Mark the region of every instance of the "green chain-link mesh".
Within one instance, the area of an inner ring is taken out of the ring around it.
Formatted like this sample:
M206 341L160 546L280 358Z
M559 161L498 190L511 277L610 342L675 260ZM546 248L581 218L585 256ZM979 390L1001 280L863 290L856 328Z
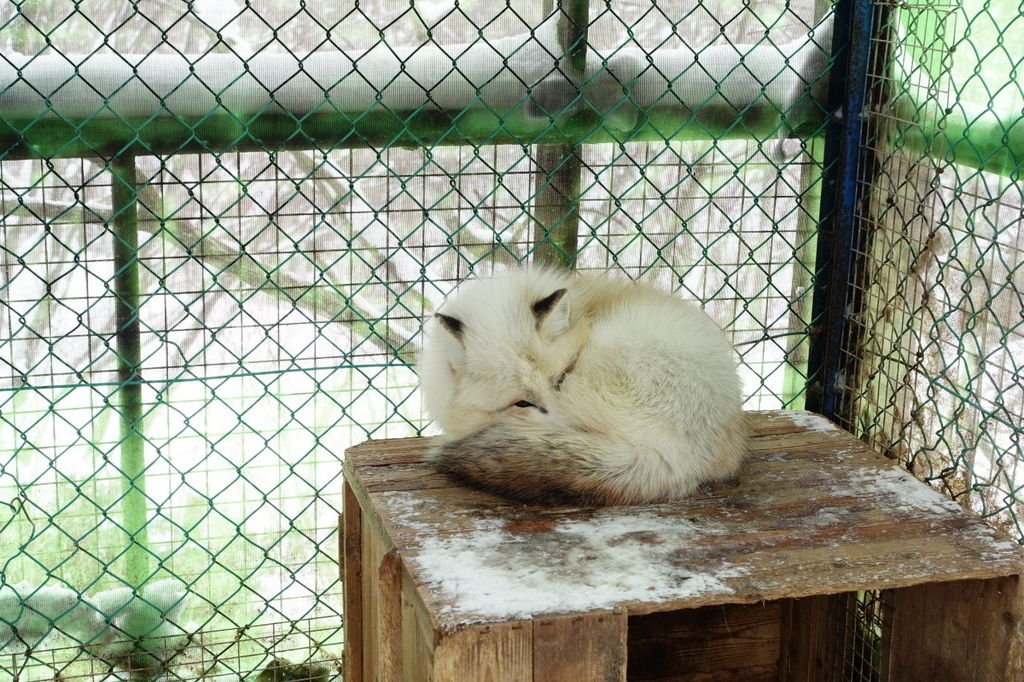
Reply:
M655 280L697 300L734 335L751 409L803 405L821 175L831 15L829 2L567 3L550 16L539 3L432 0L336 2L69 3L43 0L0 5L0 676L28 679L192 679L337 679L342 620L336 558L341 454L366 437L410 436L427 430L411 371L421 320L461 278L513 261L558 261ZM959 43L943 17L973 15L963 8L888 11L879 75L898 73L908 92L885 100L892 123L874 138L885 180L862 223L887 230L864 260L864 328L848 348L866 359L849 383L852 425L924 472L975 492L991 513L1010 508L1020 447L1020 381L1006 344L1019 339L1018 319L999 312L1020 295L1020 124L1000 147L974 128L1020 117L1020 90L1005 65L1020 67L1020 47L993 43L1019 11L1000 18L988 5ZM988 119L955 107L958 93L978 103L979 83L992 90ZM926 262L911 292L894 276ZM929 247L932 233L947 239L945 250ZM911 369L925 384L899 385Z
M849 293L850 328L843 344L847 365L840 384L843 421L852 431L969 509L1024 542L1023 403L1021 361L1024 356L1024 276L1021 246L1024 241L1024 95L1019 74L1024 62L1024 42L1012 37L1024 26L1024 6L1013 2L936 0L912 4L877 3L867 116L868 126L862 145L860 201L856 219L856 251ZM886 679L879 653L888 603L886 594L864 593L850 603L847 622L855 643L844 655L844 667L858 679Z
M933 3L882 7L876 31L880 39L874 64L879 78L871 103L872 126L864 148L870 153L858 223L862 252L853 285L851 308L860 311L845 346L852 362L845 399L849 428L976 513L1024 540L1024 442L1024 363L1024 271L1021 245L1024 241L1024 88L1020 76L1024 61L1024 42L1015 37L1024 26L1024 11L1018 2L937 0Z

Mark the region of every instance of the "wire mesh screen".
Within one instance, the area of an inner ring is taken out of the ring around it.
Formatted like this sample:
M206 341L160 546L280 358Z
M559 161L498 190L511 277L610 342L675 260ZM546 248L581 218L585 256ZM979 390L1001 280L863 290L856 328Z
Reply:
M858 250L851 308L859 311L845 344L849 366L844 378L848 427L933 485L1019 539L1024 539L1020 498L1024 404L1021 376L1024 341L1022 330L1024 195L1022 188L1024 97L1019 74L1024 57L1024 44L1010 37L1024 19L1014 3L936 1L915 5L878 3L872 98L858 224Z
M887 654L893 643L887 632L887 623L891 621L891 592L868 592L853 592L842 596L840 607L843 613L841 619L842 645L839 652L841 663L836 668L833 676L834 682L855 681L872 682L890 678Z
M828 70L830 6L812 2L767 4L617 3L543 11L538 3L240 2L67 3L44 1L0 7L0 539L0 675L31 679L330 679L340 675L341 621L337 558L341 457L346 447L367 438L429 432L416 391L413 363L421 322L461 278L513 263L539 260L546 245L581 269L611 269L656 282L701 302L736 340L749 409L803 405L825 113L816 100Z

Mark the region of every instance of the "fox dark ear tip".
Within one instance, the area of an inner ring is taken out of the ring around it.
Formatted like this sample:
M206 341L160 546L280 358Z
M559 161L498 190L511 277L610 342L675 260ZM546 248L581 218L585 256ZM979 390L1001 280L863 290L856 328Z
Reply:
M535 317L539 322L542 319L548 314L567 292L567 288L560 288L549 295L533 303L532 310Z
M452 335L461 340L464 327L462 321L457 318L439 313L435 313L434 316Z

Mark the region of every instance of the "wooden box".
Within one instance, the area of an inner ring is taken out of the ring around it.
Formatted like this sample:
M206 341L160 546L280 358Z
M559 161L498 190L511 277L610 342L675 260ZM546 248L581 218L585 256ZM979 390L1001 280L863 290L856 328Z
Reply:
M346 680L447 680L451 681L722 680L1023 680L1021 548L826 420L809 412L751 412L752 454L738 481L678 503L600 509L528 506L460 486L422 463L429 439L373 440L350 449L346 457L343 529ZM850 610L857 594L879 590L887 607L873 647L864 648ZM879 672L859 677L870 666Z

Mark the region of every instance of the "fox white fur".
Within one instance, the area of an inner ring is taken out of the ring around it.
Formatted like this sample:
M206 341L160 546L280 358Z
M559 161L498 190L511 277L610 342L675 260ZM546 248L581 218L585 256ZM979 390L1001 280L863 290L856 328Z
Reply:
M747 440L733 349L718 326L698 307L657 289L601 275L578 275L547 270L514 270L494 277L465 281L425 325L426 339L418 367L425 407L445 432L440 443L431 450L430 459L439 469L480 487L526 501L623 504L668 500L691 495L702 483L735 477L746 452Z

